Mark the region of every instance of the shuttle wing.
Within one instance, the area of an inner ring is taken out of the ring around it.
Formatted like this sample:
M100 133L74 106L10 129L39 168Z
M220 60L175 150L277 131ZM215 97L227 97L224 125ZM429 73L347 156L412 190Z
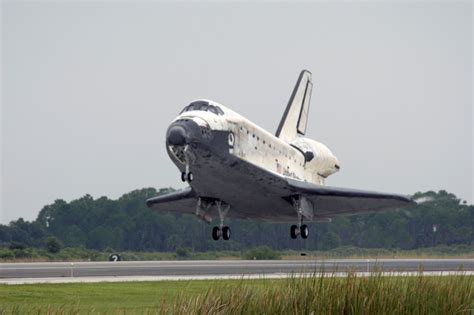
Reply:
M322 186L296 180L288 179L288 184L291 190L300 195L307 197L313 204L315 217L333 217L343 215L348 215L369 212L373 212L391 209L401 208L417 204L408 196L376 192L356 189L332 187L328 186Z
M147 206L153 210L164 211L174 211L184 213L193 213L196 208L197 201L197 197L194 192L189 186L183 190L174 192L159 196L151 198L146 201Z
M313 204L313 215L314 221L326 220L334 217L401 208L416 205L409 196L354 189L318 185L277 175L260 168L251 166L256 177L247 183L237 179L239 187L253 187L248 191L238 189L234 186L221 184L223 199L231 205L228 217L257 219L274 222L290 222L297 219L296 212L291 203L291 197L297 195L306 197ZM183 190L152 198L145 201L150 209L161 211L173 211L190 214L195 214L198 196L190 187ZM240 194L225 195L238 190Z

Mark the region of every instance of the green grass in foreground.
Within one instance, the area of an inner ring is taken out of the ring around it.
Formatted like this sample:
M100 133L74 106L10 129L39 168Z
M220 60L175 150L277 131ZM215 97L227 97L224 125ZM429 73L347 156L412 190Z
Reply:
M73 314L91 313L96 314L136 313L143 314L153 313L170 314L353 314L456 314L460 313L471 314L474 308L474 276L430 277L426 276L406 277L383 277L376 273L366 278L350 275L344 278L338 278L330 276L298 277L279 280L230 280L208 281L178 281L78 284L4 285L0 286L0 313Z

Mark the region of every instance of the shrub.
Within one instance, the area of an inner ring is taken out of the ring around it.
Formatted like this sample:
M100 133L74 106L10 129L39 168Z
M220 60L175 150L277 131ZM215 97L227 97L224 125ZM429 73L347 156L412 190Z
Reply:
M57 253L61 250L62 244L56 237L52 236L51 236L47 238L46 243L46 247L49 253Z
M188 258L190 256L190 252L189 249L185 248L182 248L180 247L176 249L176 256L179 258Z
M12 241L10 244L9 249L14 250L18 249L21 250L26 248L26 245L20 242Z
M0 259L11 259L15 257L14 252L10 249L4 248L0 248Z
M17 249L13 250L16 259L17 258L22 258L20 259L27 258L38 258L39 256L37 251L33 248L27 248L23 249Z
M271 248L268 246L260 246L249 250L244 253L243 258L251 260L255 259L258 260L265 260L280 259L280 257L279 253L275 251Z

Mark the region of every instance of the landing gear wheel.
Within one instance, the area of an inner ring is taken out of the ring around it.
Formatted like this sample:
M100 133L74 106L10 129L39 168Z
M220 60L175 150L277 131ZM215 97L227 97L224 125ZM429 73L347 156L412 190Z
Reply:
M228 226L224 226L222 229L222 236L224 240L229 240L231 235L231 231L229 227Z
M296 225L292 225L290 229L290 235L292 239L296 239L298 234L298 227Z
M309 234L309 230L307 225L301 225L300 230L301 237L304 239L308 239L307 238Z
M215 240L219 240L220 236L221 236L221 232L219 227L215 226L212 231L212 238Z
M189 172L187 175L187 180L188 182L192 182L194 178L194 177L193 173Z
M184 172L181 173L181 178L182 182L185 182L186 180L186 173Z

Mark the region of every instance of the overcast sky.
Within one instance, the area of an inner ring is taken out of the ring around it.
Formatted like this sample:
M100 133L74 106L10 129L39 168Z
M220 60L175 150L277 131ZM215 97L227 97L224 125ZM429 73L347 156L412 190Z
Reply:
M0 223L19 218L34 220L41 208L57 199L73 200L87 194L117 198L122 194L143 187L184 187L177 169L167 156L164 145L166 128L181 109L193 99L206 98L220 102L274 133L300 71L303 67L312 71L314 85L307 135L326 144L341 161L341 171L326 181L330 185L408 194L420 191L445 189L472 203L473 198L472 19L472 2L444 3L415 2L391 3L247 3L243 4L187 3L68 3L46 2L16 3L2 2L1 74L2 192Z

